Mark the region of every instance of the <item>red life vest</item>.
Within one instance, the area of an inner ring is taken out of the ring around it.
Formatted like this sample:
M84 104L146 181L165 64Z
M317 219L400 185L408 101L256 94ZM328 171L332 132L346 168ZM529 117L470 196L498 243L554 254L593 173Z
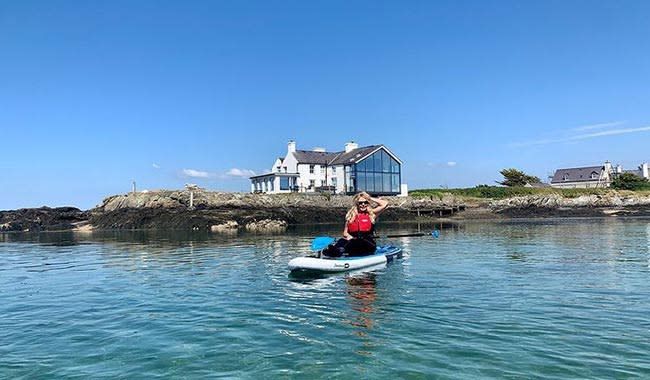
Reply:
M368 213L359 213L352 221L347 224L349 234L355 233L359 232L366 233L372 232L373 226L372 222Z

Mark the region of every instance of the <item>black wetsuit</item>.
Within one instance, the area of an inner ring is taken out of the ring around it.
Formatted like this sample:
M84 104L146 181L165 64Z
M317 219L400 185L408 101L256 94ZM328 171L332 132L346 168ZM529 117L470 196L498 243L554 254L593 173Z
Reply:
M354 237L350 240L343 238L339 239L334 245L330 245L321 252L326 256L339 257L343 255L350 256L363 256L373 254L376 249L376 243L374 239L374 222L371 226L370 231L362 231L348 232Z

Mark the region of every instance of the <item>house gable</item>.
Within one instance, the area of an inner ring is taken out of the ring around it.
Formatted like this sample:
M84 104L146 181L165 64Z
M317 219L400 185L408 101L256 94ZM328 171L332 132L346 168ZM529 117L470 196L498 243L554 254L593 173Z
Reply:
M283 159L284 158L280 157L276 159L271 169L271 172L274 173L278 173L282 171L282 165Z
M286 157L284 159L282 165L283 169L282 169L284 173L286 167L286 172L291 173L297 173L297 168L298 162L294 154L295 153L288 153Z

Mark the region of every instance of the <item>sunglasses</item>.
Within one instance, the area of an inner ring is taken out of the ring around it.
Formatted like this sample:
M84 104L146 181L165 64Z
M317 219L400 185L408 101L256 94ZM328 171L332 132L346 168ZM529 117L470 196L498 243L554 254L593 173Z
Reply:
M370 203L367 201L361 201L356 204L360 205L367 205Z

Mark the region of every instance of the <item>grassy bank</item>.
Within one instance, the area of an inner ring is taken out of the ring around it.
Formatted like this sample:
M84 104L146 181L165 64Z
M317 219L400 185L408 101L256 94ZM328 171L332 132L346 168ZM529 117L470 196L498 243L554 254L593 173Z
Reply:
M516 196L557 194L567 198L573 198L585 195L604 195L614 193L630 193L642 195L650 195L650 191L638 191L634 192L628 191L618 191L609 189L597 188L576 188L570 189L548 188L512 187L486 186L478 186L473 188L441 189L421 189L410 191L409 194L414 197L427 197L432 196L441 198L445 194L451 194L456 196L468 198L491 199L504 199Z

